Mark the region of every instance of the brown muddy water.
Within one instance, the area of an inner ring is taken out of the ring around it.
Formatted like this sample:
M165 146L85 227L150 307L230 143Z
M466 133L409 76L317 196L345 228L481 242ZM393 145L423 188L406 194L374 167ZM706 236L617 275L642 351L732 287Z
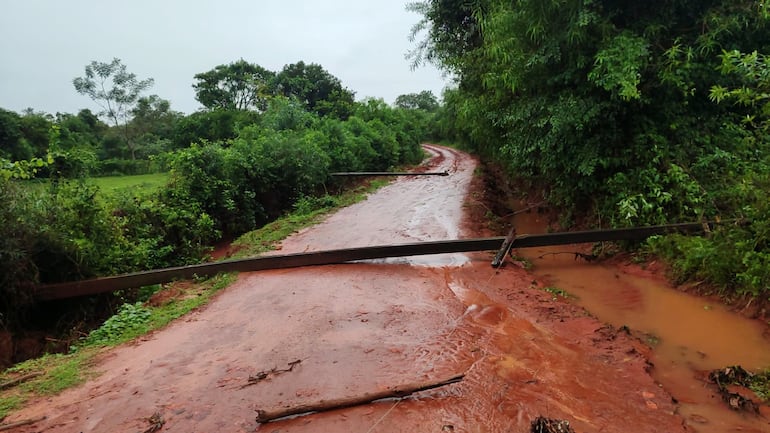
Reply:
M532 272L550 286L563 290L576 297L575 302L600 320L616 327L626 326L653 347L653 377L679 401L678 413L684 417L690 430L701 432L770 432L770 422L765 411L763 417L737 413L727 407L704 380L705 371L736 365L755 372L770 368L770 340L763 324L730 311L724 306L714 301L678 291L660 277L642 272L638 268L597 264L574 258L575 246L549 247L521 249L514 252L532 263ZM514 223L519 234L545 233L547 226L546 217L535 212L517 214Z

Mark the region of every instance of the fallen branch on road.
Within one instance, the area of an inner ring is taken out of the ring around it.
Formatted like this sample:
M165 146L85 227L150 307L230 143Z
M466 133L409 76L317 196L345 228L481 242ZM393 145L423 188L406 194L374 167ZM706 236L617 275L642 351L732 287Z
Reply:
M48 417L44 416L35 418L23 420L16 422L5 424L0 425L0 431L5 431L19 427L32 424L45 420Z
M381 391L364 394L360 396L326 400L322 400L316 403L292 407L288 407L272 410L257 410L257 415L256 420L260 423L265 423L289 416L326 411L344 408L371 403L375 401L390 398L402 398L415 393L440 387L459 382L464 378L464 374L459 374L446 379L404 385Z
M41 376L44 373L38 372L33 372L35 373L30 373L8 381L0 384L0 391L5 389L10 388L30 379Z
M269 370L265 371L261 371L253 375L249 375L248 382L240 387L242 389L260 382L266 378L271 375L276 375L284 373L293 371L294 367L301 363L303 361L300 359L288 363L289 368L285 369L278 369L275 367Z
M587 254L579 252L561 251L563 252L551 252L545 253L537 257L537 259L542 259L550 255L554 256L564 254L574 255L574 260L582 259L587 262L591 262L599 258L595 255L591 254Z

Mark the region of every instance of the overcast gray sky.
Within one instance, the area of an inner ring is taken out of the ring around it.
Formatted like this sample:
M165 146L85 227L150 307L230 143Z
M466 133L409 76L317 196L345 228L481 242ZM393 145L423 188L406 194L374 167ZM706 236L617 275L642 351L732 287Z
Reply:
M275 71L300 60L320 64L356 94L357 99L379 97L391 104L399 94L431 90L438 98L447 81L432 65L412 71L404 55L415 45L408 40L409 30L421 17L405 10L406 1L366 0L87 0L0 0L0 107L16 111L29 107L44 112L76 112L83 108L99 109L90 99L76 93L72 85L73 78L84 74L84 67L93 60L108 62L117 56L139 79L154 78L156 83L149 92L171 101L173 109L189 113L199 109L192 87L193 75L242 58Z

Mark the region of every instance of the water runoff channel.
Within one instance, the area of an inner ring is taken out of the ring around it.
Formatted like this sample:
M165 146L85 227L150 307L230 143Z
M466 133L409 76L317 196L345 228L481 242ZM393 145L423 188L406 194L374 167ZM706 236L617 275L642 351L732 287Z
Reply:
M574 297L574 301L602 321L617 327L625 326L643 338L653 349L653 376L679 403L678 412L692 429L701 433L719 433L731 431L770 432L770 421L764 418L732 411L705 382L705 372L730 366L739 365L749 371L758 372L770 367L770 342L766 326L731 311L719 302L678 291L662 278L649 273L640 272L638 268L590 263L576 258L575 254L564 254L576 250L568 245L519 249L514 252L532 262L532 272L548 285L564 290ZM513 218L518 234L531 234L544 233L547 229L546 217L535 212L527 213L521 212Z

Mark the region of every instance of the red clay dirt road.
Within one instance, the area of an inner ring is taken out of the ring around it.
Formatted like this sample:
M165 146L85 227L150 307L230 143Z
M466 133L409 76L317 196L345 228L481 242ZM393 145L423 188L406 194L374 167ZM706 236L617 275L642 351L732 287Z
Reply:
M56 397L40 400L7 418L6 422L46 415L46 420L18 431L89 432L151 432L149 418L158 413L165 422L162 432L526 432L537 415L568 420L577 432L685 432L669 395L649 377L645 346L597 322L579 308L551 298L526 271L510 265L496 273L490 266L491 254L427 257L243 274L206 307L139 341L107 352L98 363L99 376ZM435 156L428 164L431 170L449 170L451 176L403 178L373 194L369 199L339 212L326 221L283 242L281 253L367 245L478 236L467 227L479 226L462 217L476 162L466 154L436 146L425 146ZM456 373L466 373L464 381L398 401L387 401L259 425L255 420L256 409L272 409L336 398L352 397L405 384L450 376ZM292 370L249 385L249 377L274 368L282 369L295 360L302 360Z

